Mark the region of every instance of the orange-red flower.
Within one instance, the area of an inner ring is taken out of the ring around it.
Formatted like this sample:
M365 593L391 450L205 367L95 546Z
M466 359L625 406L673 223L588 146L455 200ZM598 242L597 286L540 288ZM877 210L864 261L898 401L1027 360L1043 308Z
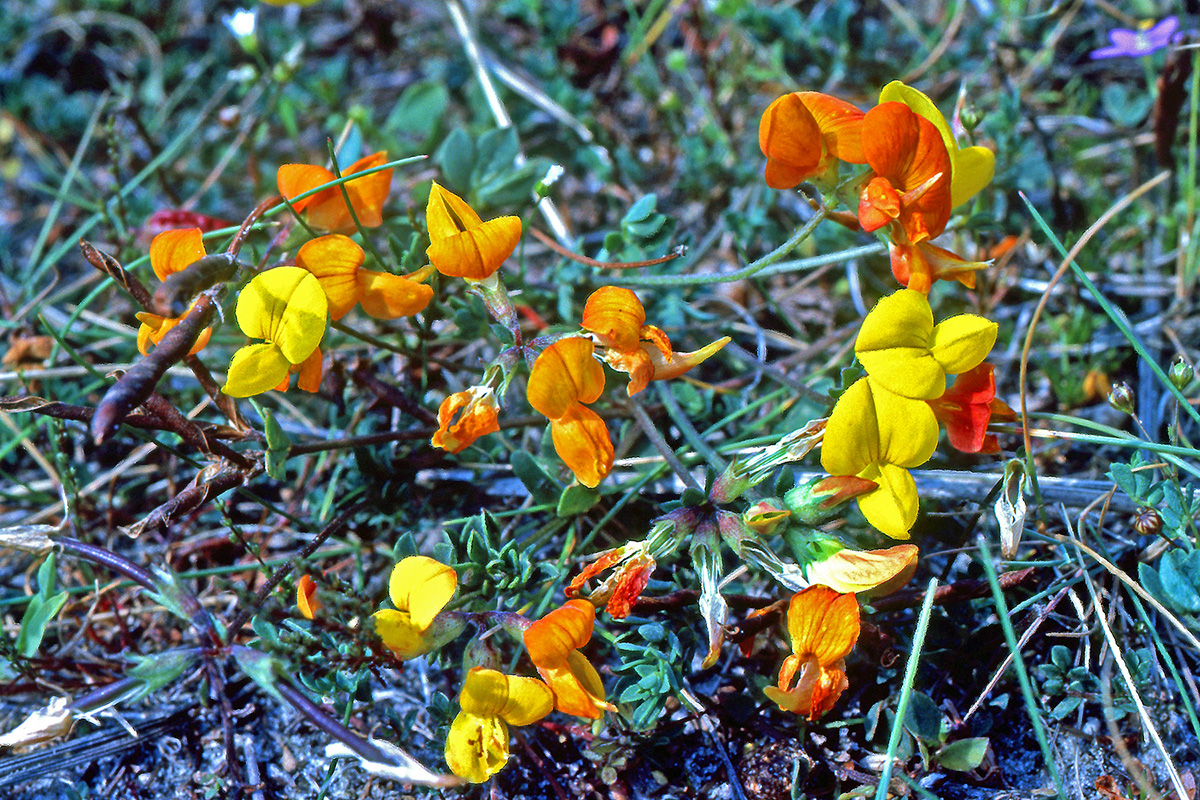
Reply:
M319 281L327 297L330 317L335 321L340 319L360 302L366 314L377 319L393 319L418 313L424 309L433 297L432 288L410 277L363 269L365 254L359 245L344 235L332 234L311 240L301 247L296 256L296 265L311 272Z
M615 620L627 617L646 586L656 566L656 560L645 542L632 542L594 556L594 560L583 569L566 588L567 597L578 597L584 584L589 580L610 567L616 567L615 571L594 591L588 595L589 602L596 604L606 603L606 610Z
M316 596L316 584L309 575L305 574L297 581L297 595L296 600L298 609L302 615L308 619L314 619L316 613L320 611L322 604Z
M452 277L461 277L473 280L483 280L494 274L513 251L519 241L522 228L520 218L513 216L504 216L485 221L462 199L434 182L431 189L426 211L428 231L431 243L426 252L431 264L442 274Z
M769 187L777 189L789 189L810 178L820 179L835 176L838 160L854 163L865 163L860 140L860 129L864 115L859 109L839 99L818 92L794 92L778 98L764 112L759 125L759 145L767 160L765 179Z
M318 230L337 233L350 233L357 230L340 186L334 186L292 203L296 211L303 214L308 225ZM382 208L390 190L393 169L387 169L342 183L355 214L363 227L377 227L382 224ZM290 201L299 195L337 179L333 172L323 167L309 164L285 164L277 170L277 183L279 192ZM387 163L387 153L382 151L359 159L342 171L343 178Z
M953 386L945 391L939 398L928 401L936 417L945 428L951 445L962 452L973 453L999 453L998 437L987 433L987 428L993 417L1006 420L1015 420L1017 415L1007 404L995 397L996 388L993 365L985 362L957 377Z
M439 428L432 438L431 444L453 454L459 452L481 437L499 430L497 404L494 390L487 386L474 386L467 390L451 394L442 403L438 412Z
M785 661L779 675L778 687L767 687L764 691L782 710L806 716L813 720L830 710L848 684L845 672L845 658L856 642L859 632L859 608L854 594L841 594L828 586L813 585L793 596L788 613L788 626L793 652ZM792 686L798 672L800 676Z
M524 633L524 641L530 657L542 678L555 694L555 709L571 715L593 719L601 718L604 710L616 710L605 699L605 692L597 671L579 650L590 640L595 620L595 611L591 603L583 600L569 600L562 606L531 625Z
M164 281L171 275L181 271L196 261L206 256L201 230L197 228L163 231L152 240L149 255L152 269L160 281ZM138 349L143 355L147 354L151 344L158 345L167 333L181 321L183 317L166 317L149 312L138 312L135 317L141 322L137 336ZM212 328L208 327L201 332L188 354L192 355L203 349L210 340Z
M645 324L646 317L644 308L632 290L609 286L600 288L589 297L583 312L581 326L592 334L595 340L606 348L602 358L613 368L630 376L627 392L631 396L643 390L651 380L664 380L680 376L721 349L731 339L724 337L694 352L674 352L666 334L657 327Z
M583 404L596 402L604 388L604 369L593 357L594 345L590 340L580 337L568 337L551 344L539 355L532 368L527 387L527 399L532 407L551 421L551 433L555 449L580 483L590 487L596 487L611 470L615 455L604 420Z

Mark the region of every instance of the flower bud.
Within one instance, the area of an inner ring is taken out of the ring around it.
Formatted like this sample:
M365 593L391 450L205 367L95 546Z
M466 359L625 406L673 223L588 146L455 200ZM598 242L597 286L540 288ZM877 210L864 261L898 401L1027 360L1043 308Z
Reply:
M761 535L771 535L782 525L786 523L787 519L792 513L788 510L779 508L773 500L763 500L750 507L743 515L743 522L754 532Z
M1172 383L1178 390L1183 391L1191 384L1194 376L1194 368L1180 357L1171 366L1168 374Z
M1109 405L1115 409L1123 413L1132 415L1135 411L1135 393L1131 386L1125 382L1121 382L1114 385L1110 391L1107 400Z
M1132 521L1132 526L1140 535L1156 535L1160 533L1163 526L1163 520L1156 510L1152 508L1142 508Z
M828 518L836 507L843 503L877 488L875 482L853 476L832 476L824 478L814 478L794 488L785 494L783 500L784 504L800 522L811 525L817 524Z

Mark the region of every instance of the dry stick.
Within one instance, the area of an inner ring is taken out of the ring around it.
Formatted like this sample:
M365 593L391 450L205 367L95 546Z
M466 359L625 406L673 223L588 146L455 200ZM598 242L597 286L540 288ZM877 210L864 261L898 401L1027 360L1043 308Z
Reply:
M151 295L142 283L134 276L125 270L116 259L101 251L85 240L80 240L79 245L85 259L97 270L113 279L116 283L126 290L130 295L143 309L150 310L152 306Z
M276 195L263 200L247 215L226 251L229 256L236 259L244 242L250 231L251 226L265 213L285 201L282 196Z
M1083 247L1115 216L1140 197L1169 178L1172 173L1168 171L1163 171L1118 201L1102 214L1083 234L1071 249L1047 285L1031 317L1021 354L1019 372L1020 407L1022 419L1026 419L1028 412L1027 402L1028 398L1027 383L1028 365L1033 336L1040 316L1049 301L1051 292L1066 273ZM1024 445L1029 465L1032 466L1032 439L1028 426L1023 426Z
M673 449L665 440L639 401L631 397L629 406L633 413L634 418L638 423L643 432L663 457L672 470L684 483L688 487L702 492L702 488L676 456Z
M90 423L95 413L94 409L88 407L72 405L35 396L0 397L0 411L15 412L27 412L59 419ZM178 432L173 424L152 413L139 412L131 414L123 420L123 424L139 429ZM240 439L248 437L229 427L197 423L189 420L208 440L217 439Z
M123 529L126 534L132 537L137 537L148 528L157 525L166 526L177 517L196 508L205 502L245 483L249 476L248 472L233 467L223 466L212 478L202 483L197 483L186 488L169 500L156 508L142 520Z
M217 440L210 440L202 429L189 419L164 397L156 392L152 392L143 405L148 410L156 415L166 425L166 429L180 436L188 444L202 452L219 456L246 470L254 468L254 462Z
M681 245L676 247L670 254L654 259L630 262L610 262L600 261L574 252L562 246L552 238L535 228L529 228L529 232L536 238L556 253L571 260L593 267L613 269L632 269L653 266L669 262L686 254L686 246Z

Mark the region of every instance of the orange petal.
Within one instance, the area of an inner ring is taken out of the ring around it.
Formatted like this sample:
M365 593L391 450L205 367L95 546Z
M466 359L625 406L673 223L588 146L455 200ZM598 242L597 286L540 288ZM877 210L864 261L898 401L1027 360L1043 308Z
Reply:
M365 255L361 247L346 236L334 234L320 237L309 241L300 248L296 256L296 265L312 273L319 281L328 301L330 317L338 321L358 303L362 292L359 280L360 268L364 261Z
M447 397L439 407L438 416L439 428L432 438L432 445L443 449L450 453L458 453L482 436L499 430L497 410L494 393L490 390L482 390L478 386L469 390L455 393Z
M587 644L591 637L595 620L595 610L591 603L584 600L572 599L529 626L522 635L531 659L536 666L552 667L566 661L571 652Z
M862 121L865 115L860 109L838 98L818 92L799 92L801 100L812 115L821 131L827 150L836 158L846 162L860 164L866 162L862 149L861 140Z
M370 228L377 227L382 224L382 208L389 194L394 170L387 169L347 182L345 186L355 212L362 226ZM344 176L350 175L380 166L387 162L387 151L381 151L359 159L341 172Z
M316 187L337 179L332 172L320 166L305 164L284 164L277 170L277 185L279 193L290 200ZM296 211L300 212L317 202L326 202L340 194L335 187L292 203Z
M637 350L646 317L644 309L634 292L620 287L608 286L597 290L589 297L582 315L581 327L595 334L603 345L627 353Z
M316 613L320 611L322 605L316 596L316 584L308 574L302 576L297 583L297 605L301 614L308 619L314 619Z
M929 184L920 195L902 209L900 220L910 244L935 237L943 231L950 215L951 189L951 162L937 127L902 103L890 102L874 107L864 118L862 128L862 145L864 157L876 174L890 182L898 193L904 194Z
M590 340L580 337L568 337L553 343L539 355L532 368L527 387L527 399L532 407L550 419L557 419L578 403L590 403L598 399L604 387L604 369L592 356L595 347Z
M574 650L568 656L567 660L554 667L538 667L539 674L554 693L554 707L559 711L570 715L588 719L600 719L604 710L615 710L614 706L606 702L604 689L595 667L580 653Z
M615 452L604 421L594 412L578 403L560 418L551 421L551 433L556 452L581 484L594 488L610 473L614 462Z
M723 337L696 351L688 352L674 352L669 358L656 348L643 346L653 365L654 371L652 380L666 380L681 376L692 368L698 365L720 350L731 341L730 337Z
M200 228L163 231L152 240L149 253L152 268L159 280L165 280L170 275L180 271L206 255Z
M438 271L447 276L481 280L495 273L515 248L521 235L521 223L519 217L507 216L483 222L475 211L463 200L434 182L432 186L427 207L427 223L431 244L425 254Z
M368 270L360 270L358 274L359 283L362 289L361 304L364 312L376 319L393 319L418 313L426 308L433 297L433 288L400 275Z
M322 377L322 356L319 346L299 365L299 373L297 381L297 387L305 392L315 393L319 390Z
M859 634L859 610L857 600L853 594L842 594L827 586L816 584L794 595L791 601L788 614L788 627L794 653L801 658L815 657L821 665L827 666L845 657L853 647Z
M820 172L824 156L824 146L820 129L815 118L796 92L779 97L764 111L759 128L759 147L767 158L765 181L772 189L790 189L802 181Z

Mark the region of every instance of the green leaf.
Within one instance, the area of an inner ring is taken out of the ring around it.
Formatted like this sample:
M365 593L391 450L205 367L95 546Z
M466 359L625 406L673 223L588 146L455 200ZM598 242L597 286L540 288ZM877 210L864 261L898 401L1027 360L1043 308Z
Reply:
M599 501L600 495L596 489L577 484L573 484L565 488L558 500L556 513L558 517L571 517L584 513L589 510Z
M278 701L283 702L283 698L276 687L277 678L282 672L283 667L277 660L265 653L246 647L239 646L232 648L232 654L243 672L249 677L261 688Z
M469 135L462 128L457 128L448 135L435 155L435 159L440 167L447 184L459 194L467 192L471 186L471 177L476 158L475 144Z
M988 738L983 737L965 739L951 743L938 752L936 759L939 765L950 770L964 772L978 768L986 754L989 742Z
M514 169L514 162L519 153L519 143L515 127L493 129L485 133L478 139L476 162L471 173L472 187L482 185L486 179L509 172Z
M517 451L510 457L510 463L516 476L531 494L536 502L541 505L549 505L558 503L560 491L557 484L542 469L535 458L530 454L524 451Z
M1051 651L1051 660L1054 665L1064 672L1071 668L1073 659L1070 650L1066 647L1062 645L1054 645Z
M1076 710L1083 700L1082 696L1077 695L1067 697L1054 707L1051 711L1051 715L1056 719L1061 720Z
M912 694L904 723L905 728L916 737L924 742L939 742L941 735L942 715L936 703L927 695L915 690Z
M419 81L406 88L389 114L385 123L385 128L416 137L424 141L432 137L439 127L449 103L449 93L440 81Z
M284 480L286 473L286 462L291 443L291 441L270 410L264 410L264 430L267 448L265 462L265 468L268 475L277 480Z
M41 594L34 596L26 610L15 646L20 655L29 658L36 654L43 638L47 624L55 617L66 601L68 595L65 591L48 598L43 598Z
M1173 606L1188 613L1200 613L1200 594L1197 590L1198 578L1200 578L1200 551L1185 553L1181 550L1176 549L1165 552L1159 561L1159 576L1163 590Z
M126 675L139 679L143 685L129 696L123 698L121 702L133 702L171 683L195 662L196 657L194 653L182 650L174 650L142 656L128 656L135 664L126 670Z
M652 193L642 197L633 204L623 217L621 221L622 227L626 225L643 221L655 214L657 199L656 195Z
M1108 475L1127 495L1133 499L1137 500L1137 488L1133 473L1128 464L1118 462L1111 465Z

